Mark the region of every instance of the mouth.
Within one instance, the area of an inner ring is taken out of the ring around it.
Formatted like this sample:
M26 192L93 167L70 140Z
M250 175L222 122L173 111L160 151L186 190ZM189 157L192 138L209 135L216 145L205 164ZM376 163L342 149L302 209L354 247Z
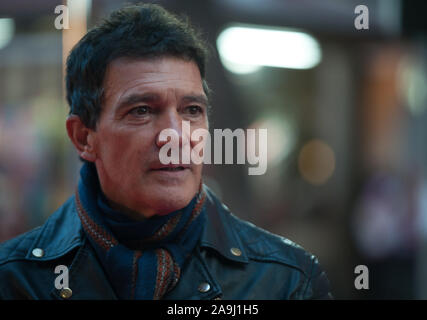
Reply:
M151 167L151 171L160 172L170 172L172 173L186 171L186 169L191 169L191 167L190 165L182 164L169 164L167 165L159 164Z
M182 171L186 169L188 169L188 168L181 166L177 166L179 167L166 167L154 169L152 170L159 171L167 171L171 172Z
M154 179L156 179L162 183L168 183L166 184L175 183L184 183L186 178L187 179L190 177L192 173L191 165L179 164L160 165L155 165L151 168L150 172Z

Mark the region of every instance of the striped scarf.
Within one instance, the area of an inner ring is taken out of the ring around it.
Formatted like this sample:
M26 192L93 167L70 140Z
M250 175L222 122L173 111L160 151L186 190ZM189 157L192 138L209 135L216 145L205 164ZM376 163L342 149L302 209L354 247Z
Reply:
M75 196L77 211L85 232L96 252L119 299L161 299L164 295L175 287L179 280L182 268L185 261L195 247L201 234L206 218L204 203L206 196L202 183L198 193L185 208L163 216L155 216L142 221L131 220L119 212L114 212L107 204L100 188L95 166L89 163L85 163L80 172L81 177Z

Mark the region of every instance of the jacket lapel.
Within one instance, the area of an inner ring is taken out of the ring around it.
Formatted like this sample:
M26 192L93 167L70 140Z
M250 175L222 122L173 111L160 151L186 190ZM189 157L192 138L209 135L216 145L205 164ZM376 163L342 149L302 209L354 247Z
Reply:
M31 254L33 248L45 248L46 255L42 258L37 260L52 260L62 257L74 249L79 248L69 268L69 288L73 291L70 300L99 299L118 299L93 249L84 235L81 224L76 212L73 196L58 212L51 216L51 223L47 224L40 237L35 241L28 253L28 259L36 260ZM220 285L209 270L201 254L201 248L208 247L215 250L225 258L236 262L247 263L248 258L237 233L227 219L227 215L231 214L227 209L206 186L208 198L206 201L207 219L200 241L200 248L196 247L183 270L180 280L174 290L164 296L164 299L183 299L187 300L214 299L222 294ZM51 293L52 298L61 299L61 289L53 289ZM232 253L232 248L241 250L239 256ZM48 238L49 242L43 243L44 239Z
M69 269L69 287L72 291L72 296L67 300L117 300L117 297L112 288L97 258L94 250L90 246L86 238L83 244L79 249ZM57 299L61 299L61 290L53 289L51 293L52 297Z

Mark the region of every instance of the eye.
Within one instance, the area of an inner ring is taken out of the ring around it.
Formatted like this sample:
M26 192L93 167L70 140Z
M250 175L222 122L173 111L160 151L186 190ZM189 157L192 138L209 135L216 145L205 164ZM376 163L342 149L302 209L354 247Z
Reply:
M201 114L203 113L203 109L199 106L195 105L191 106L190 106L186 108L186 111L191 115L196 115Z
M150 107L146 106L139 106L130 110L129 113L130 114L137 116L142 116L146 115L150 113Z

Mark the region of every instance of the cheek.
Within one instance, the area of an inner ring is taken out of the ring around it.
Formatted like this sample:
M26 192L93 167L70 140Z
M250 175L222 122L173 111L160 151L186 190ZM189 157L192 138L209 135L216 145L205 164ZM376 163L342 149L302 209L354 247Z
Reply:
M203 164L198 164L200 165L195 165L193 171L193 175L194 181L195 183L199 183L200 179L202 175Z
M200 136L203 131L204 136L205 135L209 135L209 128L207 122L203 122L199 124L191 124L191 128L190 132L191 142L193 146L199 143L202 139ZM196 134L193 135L193 134L196 130L197 131ZM194 137L197 140L193 140Z
M106 161L110 160L117 161L122 157L126 156L126 152L129 150L130 144L128 139L119 135L108 135L106 139L100 142L102 151L102 155Z
M98 149L100 161L108 162L107 166L120 167L119 163L126 163L126 165L132 165L132 162L138 162L149 154L151 137L141 130L118 130L114 131L108 131L99 136L98 143L99 148Z

